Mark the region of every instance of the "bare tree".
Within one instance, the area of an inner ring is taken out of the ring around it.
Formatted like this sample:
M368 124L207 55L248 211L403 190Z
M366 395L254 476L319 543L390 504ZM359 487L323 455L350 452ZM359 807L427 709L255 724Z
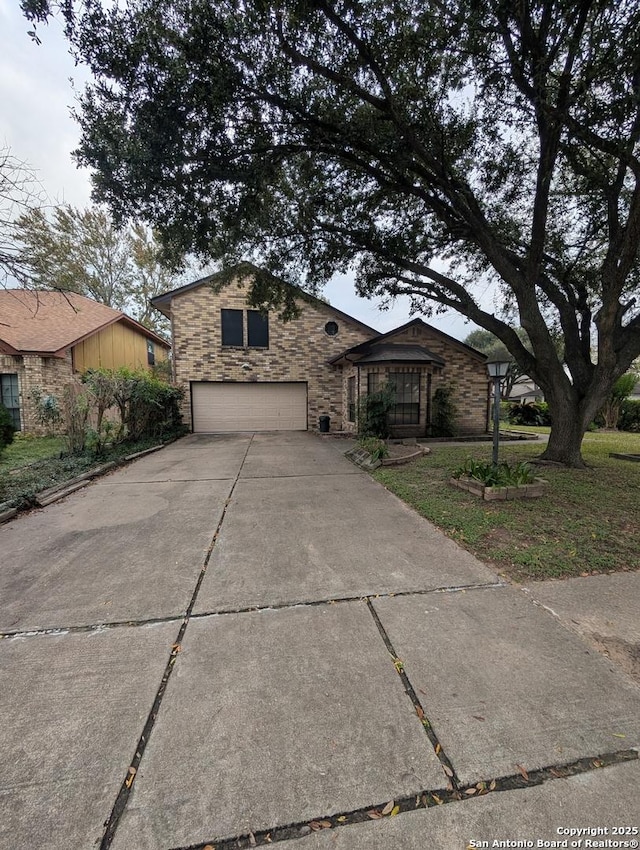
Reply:
M16 219L28 210L42 204L45 198L44 191L36 178L34 170L25 162L14 156L8 146L0 147L0 284L5 286L13 280L24 284L28 278L21 247L16 237Z

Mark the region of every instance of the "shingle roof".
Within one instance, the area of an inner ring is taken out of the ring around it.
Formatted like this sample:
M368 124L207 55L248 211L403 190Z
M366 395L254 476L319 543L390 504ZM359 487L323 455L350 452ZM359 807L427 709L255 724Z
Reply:
M166 348L170 347L167 342L122 312L75 293L38 290L9 289L0 291L0 347L11 353L36 353L46 355L55 355L113 323L121 321Z
M424 362L433 362L440 365L444 365L444 360L438 355L434 354L422 346L416 345L388 344L383 344L377 345L373 344L368 352L356 362L360 364L391 362L409 362L413 363Z

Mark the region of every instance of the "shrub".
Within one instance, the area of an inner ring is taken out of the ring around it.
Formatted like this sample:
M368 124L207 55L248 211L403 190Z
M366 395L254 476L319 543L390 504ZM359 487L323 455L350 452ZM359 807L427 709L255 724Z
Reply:
M551 425L548 404L544 402L535 402L524 401L517 403L511 403L509 414L509 424L528 426L535 425Z
M627 398L622 404L620 413L620 417L617 424L620 430L639 433L640 431L640 399L631 399Z
M0 456L6 447L14 441L15 429L9 411L0 402Z
M82 453L86 449L96 455L102 455L108 447L127 441L136 442L149 439L156 440L178 435L183 429L180 410L183 390L172 386L144 371L136 372L124 368L116 370L90 370L82 377L82 383L68 384L64 390L63 407L67 447L70 454ZM113 411L112 418L107 417L107 411Z
M432 420L430 430L431 436L438 437L451 437L455 435L456 429L457 408L452 400L454 389L451 385L446 385L437 388L434 393L432 404Z
M395 403L395 390L393 386L387 383L377 391L361 398L358 407L358 418L359 434L363 437L372 437L380 439L387 439L390 435L390 428L388 422L388 414Z
M511 466L507 463L495 464L488 462L480 462L469 458L462 466L453 471L452 477L457 478L463 477L472 478L481 482L486 486L515 486L533 483L535 479L535 474L529 464L524 462Z
M138 440L146 437L159 439L170 436L178 432L182 424L180 405L184 391L146 373L135 373L131 378L129 398L124 421L128 431L129 439Z
M39 424L43 426L48 434L53 434L61 423L63 418L58 398L51 394L44 394L40 387L34 387L30 392L30 397L33 403L35 416Z
M600 412L604 422L604 427L608 429L614 429L618 427L618 423L621 413L622 406L624 402L634 389L637 379L635 374L631 373L626 373L617 379L612 389L610 396Z
M358 443L362 448L370 454L373 460L381 460L389 455L389 450L387 445L384 440L373 437L360 437Z

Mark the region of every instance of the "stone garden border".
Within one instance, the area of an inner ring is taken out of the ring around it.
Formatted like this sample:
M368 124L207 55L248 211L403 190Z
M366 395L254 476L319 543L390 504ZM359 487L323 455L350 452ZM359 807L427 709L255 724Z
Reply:
M451 477L449 483L454 487L480 497L486 501L499 501L537 498L544 495L548 482L541 478L535 478L534 483L523 485L514 485L501 487L487 486L476 479L462 477L458 478Z

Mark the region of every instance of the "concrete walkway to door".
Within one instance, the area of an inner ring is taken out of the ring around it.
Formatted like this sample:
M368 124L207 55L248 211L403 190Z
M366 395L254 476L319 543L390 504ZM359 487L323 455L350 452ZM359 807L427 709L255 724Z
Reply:
M214 847L218 850L276 844L286 850L455 850L500 841L563 841L574 828L635 829L640 819L640 688L520 590L499 582L498 577L313 434L291 432L188 437L50 506L0 526L0 712L0 850L46 847L50 850L179 850Z

